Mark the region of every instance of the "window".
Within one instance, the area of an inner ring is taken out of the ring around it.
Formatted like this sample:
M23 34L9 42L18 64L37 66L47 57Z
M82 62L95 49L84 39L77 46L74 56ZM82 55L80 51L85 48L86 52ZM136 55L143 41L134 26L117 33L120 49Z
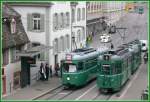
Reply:
M90 59L85 62L85 68L88 69L93 67L97 65L97 59L93 58L95 59Z
M117 71L117 73L121 73L122 71L122 69L121 62L117 64L116 63L116 68L118 68Z
M60 25L61 23L61 28L64 28L64 15L65 14L61 13L61 21Z
M94 13L97 8L97 5L95 1L94 6Z
M70 47L70 40L69 35L66 35L67 40L67 44L66 45L68 46L66 46L68 50Z
M77 15L77 21L80 21L81 16L81 12L80 8L78 8Z
M72 22L75 22L75 9L72 9Z
M69 12L67 12L66 15L66 26L68 27L70 24L70 19Z
M53 19L53 27L54 31L58 29L58 15L59 14L55 13Z
M107 64L103 65L102 66L102 73L108 75L110 74L110 65L105 65Z
M69 65L69 72L76 72L77 70L76 65Z
M80 42L81 40L81 31L79 29L77 33L77 39L78 37L77 41Z
M11 20L11 33L16 33L16 22L14 18Z
M60 45L60 51L64 51L64 37L61 37L60 40L61 40L60 43L61 47Z
M85 8L82 8L82 20L85 20L86 13L85 12Z
M7 65L9 62L9 50L4 50L2 51L3 57L3 65Z
M33 14L33 30L40 30L40 23L41 19L40 18L40 14Z
M84 62L78 62L78 68L76 69L81 70L84 68L83 63Z
M83 27L82 31L83 29L82 34L82 40L85 40L85 29Z
M91 3L91 12L93 12L93 7L94 7L93 3Z
M45 19L43 14L35 13L29 14L31 13L27 14L27 29L28 31L39 32L44 32L45 23Z
M88 4L87 7L88 12L90 12L90 4Z

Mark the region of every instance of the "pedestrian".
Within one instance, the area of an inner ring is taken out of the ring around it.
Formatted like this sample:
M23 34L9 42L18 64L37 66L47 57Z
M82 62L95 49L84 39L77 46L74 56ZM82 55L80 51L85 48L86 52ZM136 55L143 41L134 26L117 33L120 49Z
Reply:
M50 75L51 78L52 76L52 66L51 64L49 69Z
M86 46L87 48L89 44L88 39L88 35L86 38Z
M45 79L44 76L44 64L42 62L40 66L40 70L41 78L39 79L44 80Z
M94 32L91 32L92 36L93 38L94 36Z
M115 48L114 47L114 46L111 42L111 49Z
M59 65L58 62L55 66L55 75L58 76Z
M45 80L47 80L48 82L49 74L49 68L48 63L46 63L45 68L45 72L46 76Z

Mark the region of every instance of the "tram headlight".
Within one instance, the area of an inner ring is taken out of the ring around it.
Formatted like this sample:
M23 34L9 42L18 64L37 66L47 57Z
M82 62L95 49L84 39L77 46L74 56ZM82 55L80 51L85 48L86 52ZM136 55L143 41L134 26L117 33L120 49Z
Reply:
M70 80L70 77L67 77L67 80Z

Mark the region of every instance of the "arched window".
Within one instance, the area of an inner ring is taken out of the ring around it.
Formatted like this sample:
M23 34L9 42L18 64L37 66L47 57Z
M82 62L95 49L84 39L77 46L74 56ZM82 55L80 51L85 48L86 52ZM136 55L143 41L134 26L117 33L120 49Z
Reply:
M68 50L70 47L70 40L69 35L66 35L67 43L66 45L68 46L66 46Z
M72 22L75 22L75 9L72 9Z
M53 17L53 29L56 30L58 29L58 14L56 12Z
M11 20L11 33L16 33L16 22L14 18Z
M68 11L66 14L66 26L68 27L70 24L70 16Z
M91 12L93 12L93 3L91 3Z
M80 8L78 8L77 15L77 21L80 21L81 16L81 12Z
M83 30L82 33L82 40L86 39L85 38L85 28L81 29Z
M64 41L64 37L62 35L60 39L61 40L60 43L61 47L60 45L61 49L60 47L61 50L59 51L64 51L64 43L65 45Z
M85 20L86 13L85 12L85 8L82 8L82 20Z
M63 28L64 28L64 13L61 13L61 18L60 27Z

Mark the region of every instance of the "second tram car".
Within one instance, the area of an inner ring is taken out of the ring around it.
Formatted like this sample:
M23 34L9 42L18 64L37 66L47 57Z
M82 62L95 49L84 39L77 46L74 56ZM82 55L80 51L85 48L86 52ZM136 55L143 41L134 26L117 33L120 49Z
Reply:
M66 59L64 61L63 60L61 65L62 71L62 81L63 85L68 87L72 86L76 86L77 87L82 86L86 84L87 84L87 82L96 77L97 69L98 68L97 61L98 56L104 52L106 51L99 51L92 48L83 48L81 49L77 49L75 50L70 53L66 54Z
M99 88L103 91L119 91L121 88L125 83L128 79L135 71L139 66L141 63L141 45L139 41L138 40L134 40L134 41L122 45L115 50L113 52L112 50L108 51L108 53L101 56L99 56L98 61L99 68L98 69L97 84L98 88Z

